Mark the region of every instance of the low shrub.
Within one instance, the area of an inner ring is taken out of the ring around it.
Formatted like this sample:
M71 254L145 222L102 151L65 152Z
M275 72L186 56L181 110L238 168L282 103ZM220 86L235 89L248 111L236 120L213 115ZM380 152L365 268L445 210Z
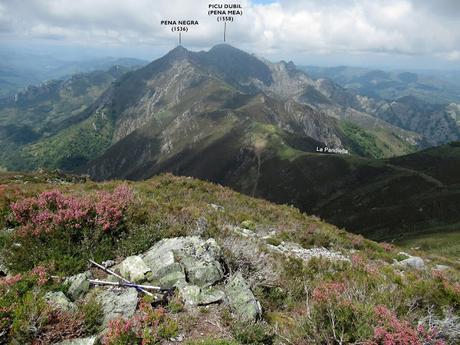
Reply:
M210 338L206 338L204 339L190 340L185 342L185 345L239 345L238 343L232 340L222 339Z
M104 316L102 306L96 299L94 296L87 301L79 306L80 312L83 316L84 322L84 326L85 334L90 335L98 333L101 329L103 317Z
M235 339L238 343L242 344L259 345L257 344L266 345L270 345L274 343L275 335L273 331L270 326L265 323L261 322L251 324L245 323L234 323L232 326L232 332Z
M115 231L123 218L124 213L133 198L132 191L125 185L120 185L111 193L103 191L96 193L95 197L66 195L58 190L46 191L41 193L36 197L26 198L11 204L12 213L15 221L19 227L18 232L19 236L25 236L30 235L37 236L44 234L51 233L59 228L65 228L67 232L71 233L72 239L80 242L85 229L92 228L101 228L104 232Z
M146 345L159 343L163 339L169 339L178 335L178 326L176 322L166 315L166 310L162 307L155 309L150 304L143 300L140 304L137 314L131 320L117 319L111 321L107 332L102 340L102 345L126 345L139 344Z
M12 222L16 227L16 231L7 241L3 255L8 265L18 271L26 271L37 265L45 263L54 264L57 273L69 274L84 270L88 258L103 260L112 254L114 246L123 231L124 218L128 208L133 199L133 192L125 185L120 185L112 192L99 192L89 196L66 195L57 190L42 192L36 197L31 197L16 201L11 205L12 215Z
M43 297L47 291L55 291L63 288L62 286L52 280L48 273L48 269L42 266L39 266L26 273L0 278L0 334L6 335L9 339L14 339L20 343L26 343L38 337L46 338L55 336L49 335L42 335L50 333L50 327L46 326L51 323L60 324L59 319L66 319L66 315L58 315L48 306ZM72 316L75 321L79 317Z
M363 339L368 339L373 329L369 325L371 310L368 304L357 301L354 295L355 291L351 290L345 283L333 281L331 282L323 282L313 289L311 296L312 300L310 314L304 321L303 328L305 333L304 337L307 338L315 339L316 343L353 343Z
M424 326L414 327L408 322L397 318L394 312L390 311L386 306L376 306L374 309L374 317L377 321L377 325L374 329L374 334L371 340L367 341L365 345L384 345L388 344L397 345L445 345L444 341L438 338L438 332L433 328L426 329Z

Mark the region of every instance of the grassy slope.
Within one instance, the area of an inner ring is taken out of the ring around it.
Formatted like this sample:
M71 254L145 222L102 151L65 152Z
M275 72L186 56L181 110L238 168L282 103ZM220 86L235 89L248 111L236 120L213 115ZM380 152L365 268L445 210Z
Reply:
M215 122L212 126L216 135L197 142L178 154L173 154L164 160L136 167L136 159L134 155L131 173L125 177L135 179L148 178L154 174L166 171L221 183L249 195L256 195L276 202L292 204L305 211L317 214L331 222L376 239L395 240L425 232L432 228L449 230L450 226L460 221L456 207L460 198L460 192L457 184L460 153L453 146L446 146L391 160L373 160L355 156L318 154L312 153L318 143L283 131L274 126L247 120L235 126L216 127ZM118 150L113 154L122 152Z
M101 165L106 178L144 179L165 171L221 183L246 194L259 196L276 202L292 204L307 212L317 214L329 221L375 239L399 240L435 229L451 231L450 226L460 221L456 206L460 199L458 184L460 161L459 148L449 145L389 160L378 160L346 155L329 155L312 153L319 143L285 131L267 123L262 112L258 112L256 117L246 117L247 113L226 110L193 117L189 123L184 122L179 137L174 131L170 137L173 149L166 154L161 153L158 129L147 127L136 132L110 149L104 157L105 164L95 161L96 166ZM369 154L381 152L378 140L357 130L356 140ZM193 144L184 139L183 130L189 131L185 136L197 138ZM202 128L212 128L212 132L203 132Z
M405 142L390 132L390 130L377 129L373 130L369 129L366 130L348 121L344 121L341 125L353 153L365 157L378 159L407 154L415 151L415 147Z
M225 259L232 271L240 270L252 282L252 287L264 310L264 323L241 327L224 308L220 310L211 309L197 317L185 311L174 314L168 311L188 340L203 336L214 338L234 338L236 344L266 344L261 338L279 345L287 338L291 343L319 343L333 340L332 329L323 326L330 321L327 306L312 298L313 290L332 282L344 282L351 293L341 296L333 308L339 318L337 328L349 343L371 338L376 317L372 310L374 305L383 304L403 319L415 325L433 307L440 314L443 306L450 306L458 313L460 296L449 290L459 280L456 261L437 257L426 263L431 266L437 263L450 264L455 268L445 274L446 284L430 272L406 272L403 276L391 266L393 259L400 260L399 248L384 246L338 229L313 217L303 214L293 207L275 205L263 200L247 197L220 186L193 179L163 175L143 182L127 182L135 194L135 200L125 217L123 232L113 241L110 234L90 248L84 248L83 243L74 243L68 248L52 235L36 247L27 239L10 239L11 233L0 230L0 251L12 270L24 272L39 264L48 265L53 261L55 274L71 274L86 268L86 259L92 257L99 261L136 254L144 251L161 238L194 233L199 219L204 219L207 226L202 236L215 238L224 249ZM64 176L0 173L0 227L14 227L10 217L9 205L12 201L56 188L67 193L87 195L97 190L112 190L120 181L99 184L92 182L70 184L78 181ZM306 248L324 246L354 258L352 263L337 264L324 260L313 260L307 264L267 252L266 245L279 243L284 240L296 242ZM226 230L227 225L239 225L244 221L249 222L256 233L265 234L272 231L272 238L269 242L259 241L253 243ZM35 298L40 298L40 291L64 288L54 285L46 285L35 289ZM207 312L222 326L216 329L209 326ZM15 319L31 317L27 312L16 313ZM266 282L267 268L275 277ZM17 308L26 302L16 296ZM223 210L215 210L210 203L222 206ZM21 241L21 247L11 245L16 241ZM278 329L278 336L274 336L274 328ZM68 249L74 254L69 258ZM1 304L7 302L0 297Z

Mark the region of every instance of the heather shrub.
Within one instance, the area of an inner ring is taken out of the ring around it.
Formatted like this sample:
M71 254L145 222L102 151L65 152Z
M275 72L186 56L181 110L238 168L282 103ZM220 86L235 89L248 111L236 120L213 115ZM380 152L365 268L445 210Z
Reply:
M371 329L369 325L370 316L372 311L367 303L362 303L356 300L354 291L348 287L344 282L323 282L313 289L311 296L310 312L303 324L304 337L307 338L315 339L315 343L353 343L363 339L367 339L371 334Z
M407 272L406 277L407 281L403 290L406 299L412 301L412 304L418 308L426 310L435 308L435 310L438 314L442 314L444 307L448 307L458 311L460 307L460 283L449 280L446 276L440 275L432 279L428 279L415 273Z
M98 333L101 329L103 317L103 312L102 305L97 301L94 296L87 301L79 306L79 312L83 315L84 325L85 334L89 335Z
M223 339L207 338L203 339L185 341L185 345L237 345L239 344L232 340Z
M372 339L365 344L368 345L384 345L388 344L397 345L442 345L446 343L443 340L439 339L437 330L433 328L428 328L428 329L421 325L417 327L413 327L408 321L401 320L390 310L384 306L376 306L374 309L374 318L377 322Z
M32 291L27 291L17 304L10 305L11 315L9 333L11 338L21 344L29 343L32 340L48 321L48 316L50 309L39 293Z
M11 203L12 217L12 222L17 229L14 235L9 238L4 255L7 262L18 271L25 271L41 263L54 263L57 272L68 273L78 272L86 266L87 258L92 258L100 260L112 255L115 244L125 229L124 225L126 212L133 199L133 192L125 185L119 185L112 193L103 191L87 196L66 195L57 190L42 192L36 197L30 197Z
M119 186L111 193L103 191L96 193L95 197L65 195L58 190L47 191L41 193L36 197L26 198L11 204L14 220L19 227L18 232L20 236L48 234L53 232L60 228L64 228L73 238L81 241L84 233L81 229L96 228L101 228L104 232L115 231L121 222L124 214L133 197L132 192L126 185Z
M177 294L176 294L170 299L169 299L167 307L168 311L172 313L179 313L184 310L184 305L179 295Z
M13 337L18 341L22 342L26 342L40 333L43 327L49 323L49 315L51 310L42 298L46 291L61 289L61 286L57 283L53 282L48 273L48 269L42 266L38 266L27 273L0 278L0 334L7 335Z
M251 324L245 323L236 323L232 325L232 332L234 337L237 342L241 344L256 345L260 344L263 345L270 345L274 343L275 335L273 331L270 326L265 323L261 322Z
M35 345L41 345L54 344L61 341L80 337L85 334L84 325L84 321L81 314L59 310L48 309L49 310L46 316L46 322L42 325L37 334L34 338L32 343Z
M158 344L163 339L168 339L178 335L178 326L176 322L167 316L165 308L160 307L155 309L143 299L140 304L137 314L131 320L117 319L111 321L107 332L102 339L102 345L114 345L143 344L141 345Z

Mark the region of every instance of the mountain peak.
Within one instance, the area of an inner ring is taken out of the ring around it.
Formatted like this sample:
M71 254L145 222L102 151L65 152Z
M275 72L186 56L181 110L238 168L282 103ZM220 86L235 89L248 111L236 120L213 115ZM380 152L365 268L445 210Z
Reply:
M166 57L172 58L175 59L180 59L188 57L190 53L190 51L189 51L181 45L178 45L177 47L168 52L165 56Z
M210 50L211 51L221 50L221 51L225 50L229 51L232 50L237 51L241 51L240 49L236 48L231 45L224 43L220 43L222 44L217 44L213 46Z
M267 65L253 55L227 44L217 44L207 52L201 55L202 59L206 64L211 65L221 71L226 75L228 80L233 79L247 80L251 78L255 78L261 80L264 84L269 85L272 83L271 73Z

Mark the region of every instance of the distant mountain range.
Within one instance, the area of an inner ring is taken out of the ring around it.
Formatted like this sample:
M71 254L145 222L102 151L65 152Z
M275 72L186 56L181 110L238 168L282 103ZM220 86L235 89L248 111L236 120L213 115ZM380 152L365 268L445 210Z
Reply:
M85 73L100 70L106 70L115 65L127 67L139 67L148 63L148 61L132 58L116 58L112 57L94 58L89 58L75 61L56 58L52 55L25 53L7 50L0 51L0 99L11 96L32 84L38 84L49 80L67 78L78 73Z
M391 72L343 66L329 68L308 66L301 68L314 78L332 80L347 89L359 94L364 111L401 128L422 134L430 145L437 145L453 140L458 140L460 131L460 85L459 72L451 71L422 71L418 73L395 71Z
M335 223L376 238L394 238L403 233L419 233L434 228L446 228L460 221L456 207L460 199L458 172L460 157L458 145L453 144L405 156L422 148L460 139L457 122L451 117L446 118L436 104L421 102L418 98L409 96L394 100L364 96L329 79L311 77L290 62L272 63L227 45L219 45L206 52L191 52L180 46L142 68L127 71L119 66L108 71L77 75L67 80L46 83L38 87L29 88L0 107L0 142L5 149L0 154L2 168L10 170L30 170L39 167L56 168L90 174L96 180L120 178L144 179L163 172L192 176L224 184L244 193L298 206L302 210L319 215ZM447 171L443 174L438 167L444 167Z
M441 104L455 102L460 103L460 71L416 71L412 72L404 71L387 71L345 66L331 67L301 66L300 69L306 72L312 77L316 79L323 78L330 79L342 86L355 91L361 95L379 99L393 100L406 96L413 96L423 99L429 103Z

